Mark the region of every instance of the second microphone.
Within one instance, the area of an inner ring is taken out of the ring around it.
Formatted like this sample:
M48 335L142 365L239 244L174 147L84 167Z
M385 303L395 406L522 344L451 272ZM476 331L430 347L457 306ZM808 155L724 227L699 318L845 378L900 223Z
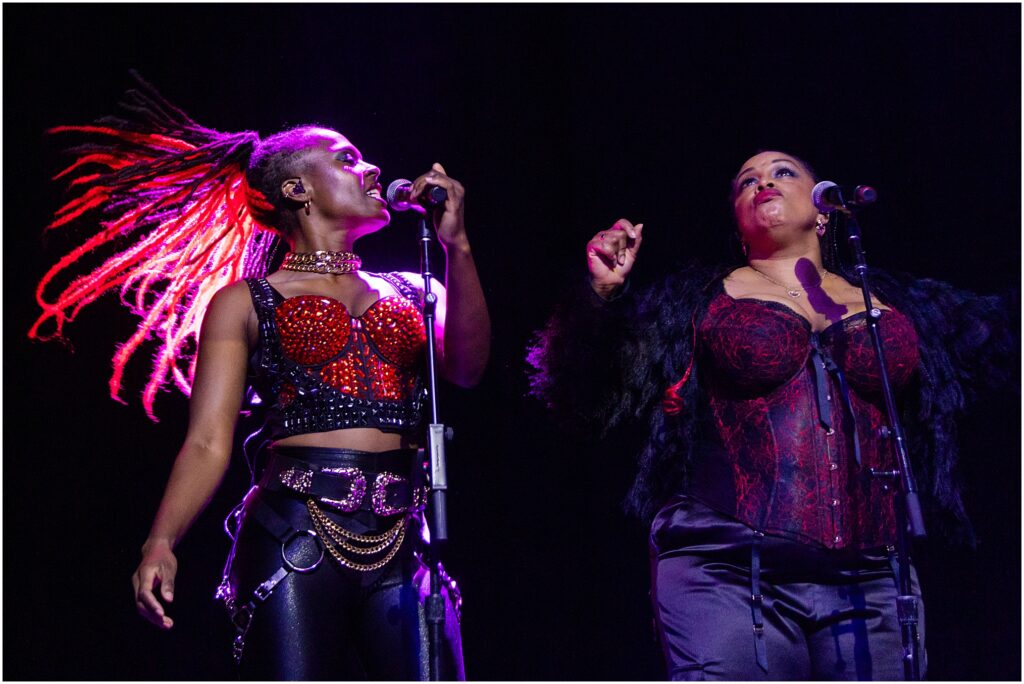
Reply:
M405 211L411 209L421 210L432 209L444 203L447 199L447 191L443 188L436 186L430 186L417 197L411 197L412 181L405 179L398 179L389 184L386 194L387 205L395 211Z

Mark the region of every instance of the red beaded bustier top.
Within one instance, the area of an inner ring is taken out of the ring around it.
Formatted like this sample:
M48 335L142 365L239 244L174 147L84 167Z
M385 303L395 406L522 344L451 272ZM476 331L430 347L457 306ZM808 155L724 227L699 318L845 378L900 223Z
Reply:
M722 291L712 301L698 329L702 399L697 456L690 489L693 496L756 529L834 548L869 548L892 543L896 537L890 481L869 476L868 469L892 470L895 466L892 450L879 429L886 424L880 377L865 313L851 315L816 333L806 319L782 303L751 299L734 299ZM897 311L884 311L879 324L892 386L896 395L910 382L918 363L917 335L910 321Z
M402 275L374 274L388 281L400 294L379 299L360 316L352 316L341 302L318 294L285 298L264 279L246 279L259 321L259 346L252 360L252 385L267 407L267 421L271 440L292 435L366 426L390 432L413 433L419 426L424 388L421 379L422 359L426 338L424 321L418 305L419 293Z

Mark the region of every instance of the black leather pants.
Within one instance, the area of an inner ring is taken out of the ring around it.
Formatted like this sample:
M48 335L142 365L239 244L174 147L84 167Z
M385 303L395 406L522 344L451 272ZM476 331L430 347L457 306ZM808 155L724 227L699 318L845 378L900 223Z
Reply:
M271 594L256 606L245 636L239 674L243 679L272 680L424 680L428 678L428 643L422 601L429 579L416 551L420 535L419 518L414 516L398 553L382 569L366 572L345 568L325 552L319 565L309 573L290 572L274 588ZM254 590L282 567L282 544L256 518L246 513L238 533L229 578L234 595L243 603L251 598ZM259 490L246 501L246 512L258 505L268 506L296 531L313 529L304 496ZM447 596L442 679L464 679L457 617ZM366 510L344 515L321 507L333 521L358 534L376 534L390 529L400 517L381 518ZM287 544L288 559L299 568L314 565L324 549L313 537L301 533Z

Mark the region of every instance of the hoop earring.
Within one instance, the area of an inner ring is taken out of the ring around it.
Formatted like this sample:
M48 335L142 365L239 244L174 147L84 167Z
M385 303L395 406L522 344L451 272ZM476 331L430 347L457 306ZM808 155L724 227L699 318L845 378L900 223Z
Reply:
M308 216L310 215L310 207L311 201L307 200L304 204L303 206L305 215Z
M747 257L749 252L749 247L747 243L741 241L740 245L743 253L744 257Z
M827 223L819 220L816 228L816 232L819 237L824 236L827 227Z

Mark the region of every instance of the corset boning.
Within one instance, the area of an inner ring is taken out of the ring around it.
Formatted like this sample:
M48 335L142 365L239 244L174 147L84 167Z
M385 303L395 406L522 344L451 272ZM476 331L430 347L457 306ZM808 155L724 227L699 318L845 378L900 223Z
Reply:
M857 313L815 333L806 319L784 304L752 299L736 300L723 293L714 298L699 328L699 369L702 389L697 456L689 493L716 509L760 530L831 548L869 548L893 542L895 530L890 481L869 477L868 468L891 470L894 466L890 446L879 432L886 423L880 379L866 315ZM878 321L890 377L896 397L910 383L918 362L917 338L909 319L890 309Z

